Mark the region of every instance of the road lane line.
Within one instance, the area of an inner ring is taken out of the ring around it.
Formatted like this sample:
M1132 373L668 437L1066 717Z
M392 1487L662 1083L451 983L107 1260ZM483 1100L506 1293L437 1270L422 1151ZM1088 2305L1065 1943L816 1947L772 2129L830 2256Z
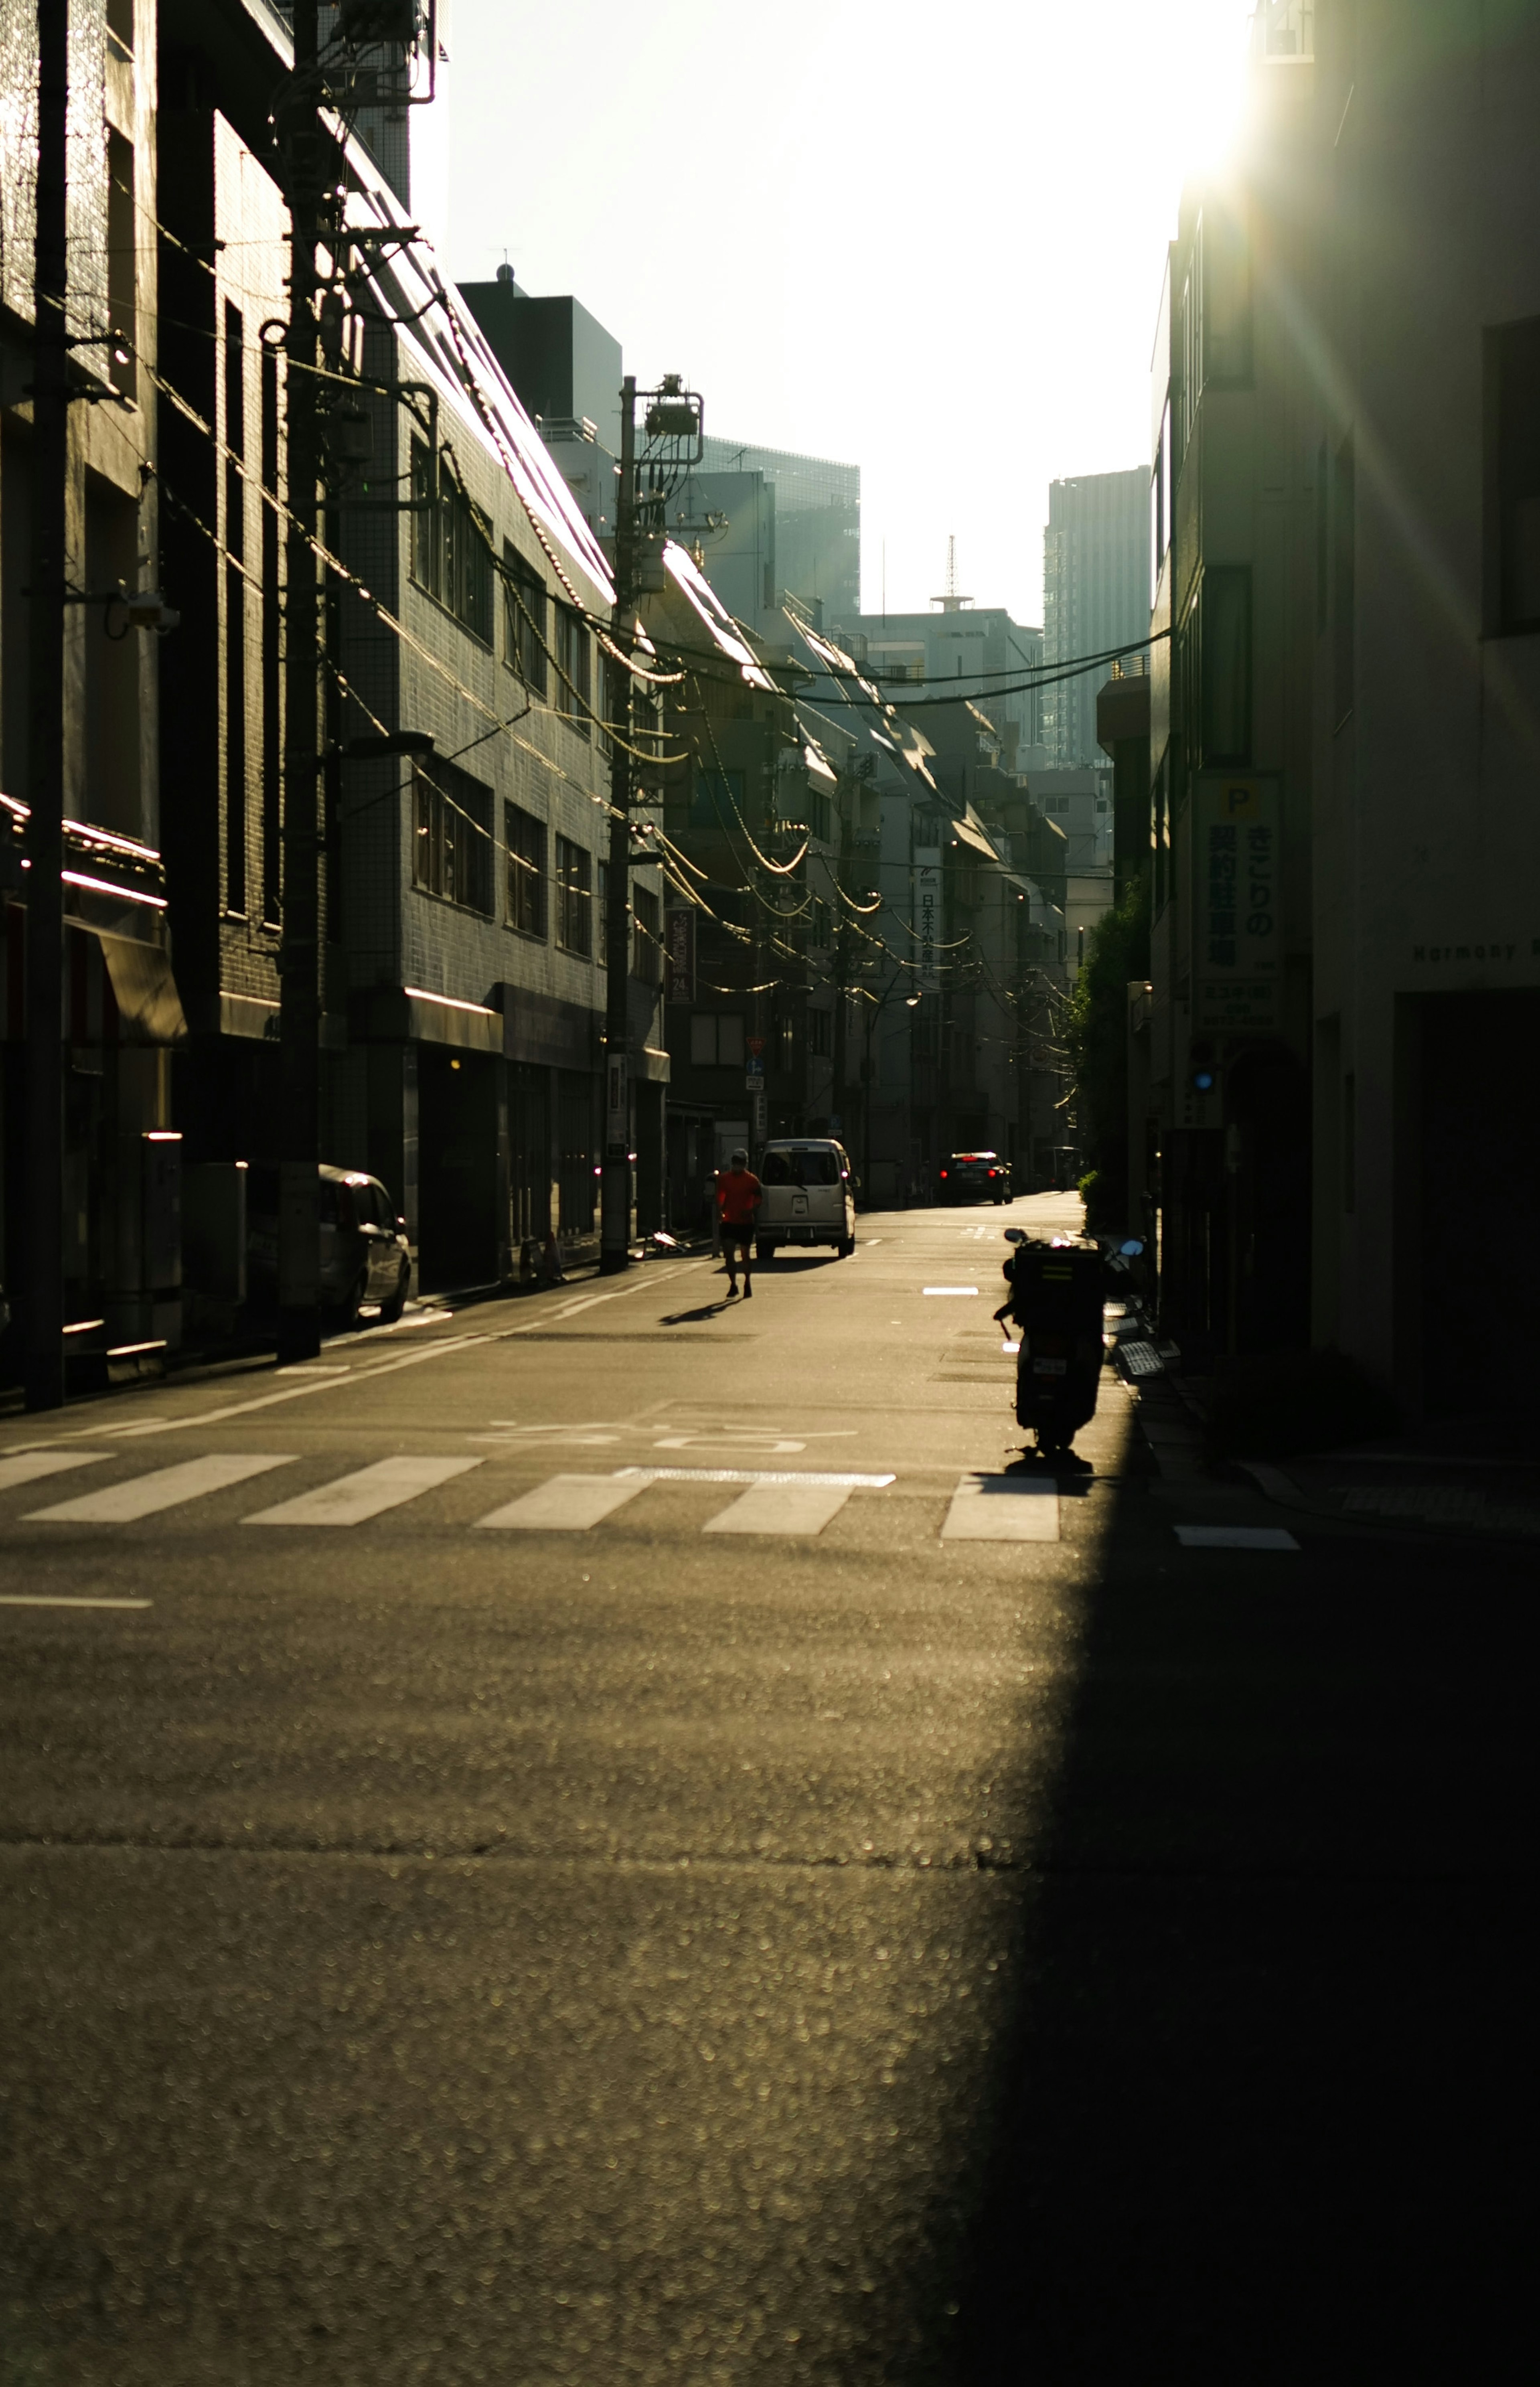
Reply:
M545 1484L476 1521L479 1528L549 1531L585 1531L596 1525L647 1487L645 1480L559 1473Z
M943 1539L1052 1543L1060 1540L1060 1503L1055 1481L1033 1476L971 1474L960 1478L940 1532Z
M485 1463L481 1459L396 1456L350 1473L282 1504L248 1515L242 1521L244 1524L353 1526L411 1500L429 1490Z
M978 1286L927 1286L922 1289L925 1297L977 1297L978 1291Z
M785 1484L761 1482L743 1491L738 1497L704 1525L703 1532L777 1535L817 1535L851 1497L849 1484Z
M896 1479L892 1472L873 1473L840 1471L782 1471L725 1468L701 1469L637 1466L616 1471L621 1478L631 1479L728 1484L793 1485L879 1489L889 1487Z
M293 1461L294 1455L215 1454L183 1462L89 1493L30 1514L25 1522L129 1522L206 1496Z
M100 1462L107 1454L98 1452L39 1450L0 1458L0 1493L31 1482L67 1470Z
M97 1430L97 1433L109 1433L120 1441L176 1430L200 1431L208 1426L321 1392L357 1387L404 1369L452 1353L461 1352L495 1339L489 1334L459 1337L426 1349L414 1350L366 1370L350 1370L346 1378L315 1379L286 1386L284 1390L209 1411L146 1421L135 1426Z
M18 1595L0 1595L0 1607L144 1610L153 1604L146 1598L82 1596Z

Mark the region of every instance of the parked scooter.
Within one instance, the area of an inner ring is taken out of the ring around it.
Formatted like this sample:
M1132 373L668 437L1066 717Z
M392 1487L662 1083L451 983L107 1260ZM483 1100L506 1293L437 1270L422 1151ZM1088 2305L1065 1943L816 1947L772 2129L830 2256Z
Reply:
M1016 1413L1020 1427L1034 1432L1040 1454L1068 1454L1075 1433L1094 1413L1103 1355L1104 1261L1095 1246L1032 1243L1021 1229L1004 1231L1016 1249L1003 1266L1012 1292L995 1317L1010 1318L1019 1326Z

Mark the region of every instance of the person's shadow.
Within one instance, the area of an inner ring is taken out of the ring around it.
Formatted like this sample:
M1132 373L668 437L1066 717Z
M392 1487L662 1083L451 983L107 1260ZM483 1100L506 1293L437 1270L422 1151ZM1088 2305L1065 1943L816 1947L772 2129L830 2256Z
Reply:
M660 1320L660 1324L668 1327L710 1320L721 1316L733 1306L726 1298L687 1311L666 1315Z

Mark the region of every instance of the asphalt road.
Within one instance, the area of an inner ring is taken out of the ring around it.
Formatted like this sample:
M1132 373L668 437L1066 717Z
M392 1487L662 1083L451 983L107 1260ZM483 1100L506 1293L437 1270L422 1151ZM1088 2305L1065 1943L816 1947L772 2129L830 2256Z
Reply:
M779 1262L730 1307L715 1263L692 1260L333 1344L313 1369L231 1372L0 1427L0 2380L53 2387L323 2381L871 2382L1507 2378L1529 2140L1517 2095L1528 2018L1515 1953L1534 1564L1524 1555L1283 1518L1246 1486L1213 1482L1109 1373L1079 1475L1003 1477L1018 1449L994 1309L1005 1215L988 1209L868 1217L854 1259ZM1295 1550L1183 1547L1191 1525L1294 1530Z

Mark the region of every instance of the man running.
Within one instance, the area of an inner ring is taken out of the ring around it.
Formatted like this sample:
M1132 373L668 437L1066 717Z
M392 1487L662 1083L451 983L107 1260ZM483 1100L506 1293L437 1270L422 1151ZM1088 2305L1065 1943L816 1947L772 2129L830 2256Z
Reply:
M738 1294L737 1254L741 1246L744 1278L743 1297L751 1297L751 1258L755 1221L763 1195L762 1182L748 1168L748 1152L740 1148L732 1153L729 1169L719 1174L716 1195L722 1246L730 1281L729 1298Z

